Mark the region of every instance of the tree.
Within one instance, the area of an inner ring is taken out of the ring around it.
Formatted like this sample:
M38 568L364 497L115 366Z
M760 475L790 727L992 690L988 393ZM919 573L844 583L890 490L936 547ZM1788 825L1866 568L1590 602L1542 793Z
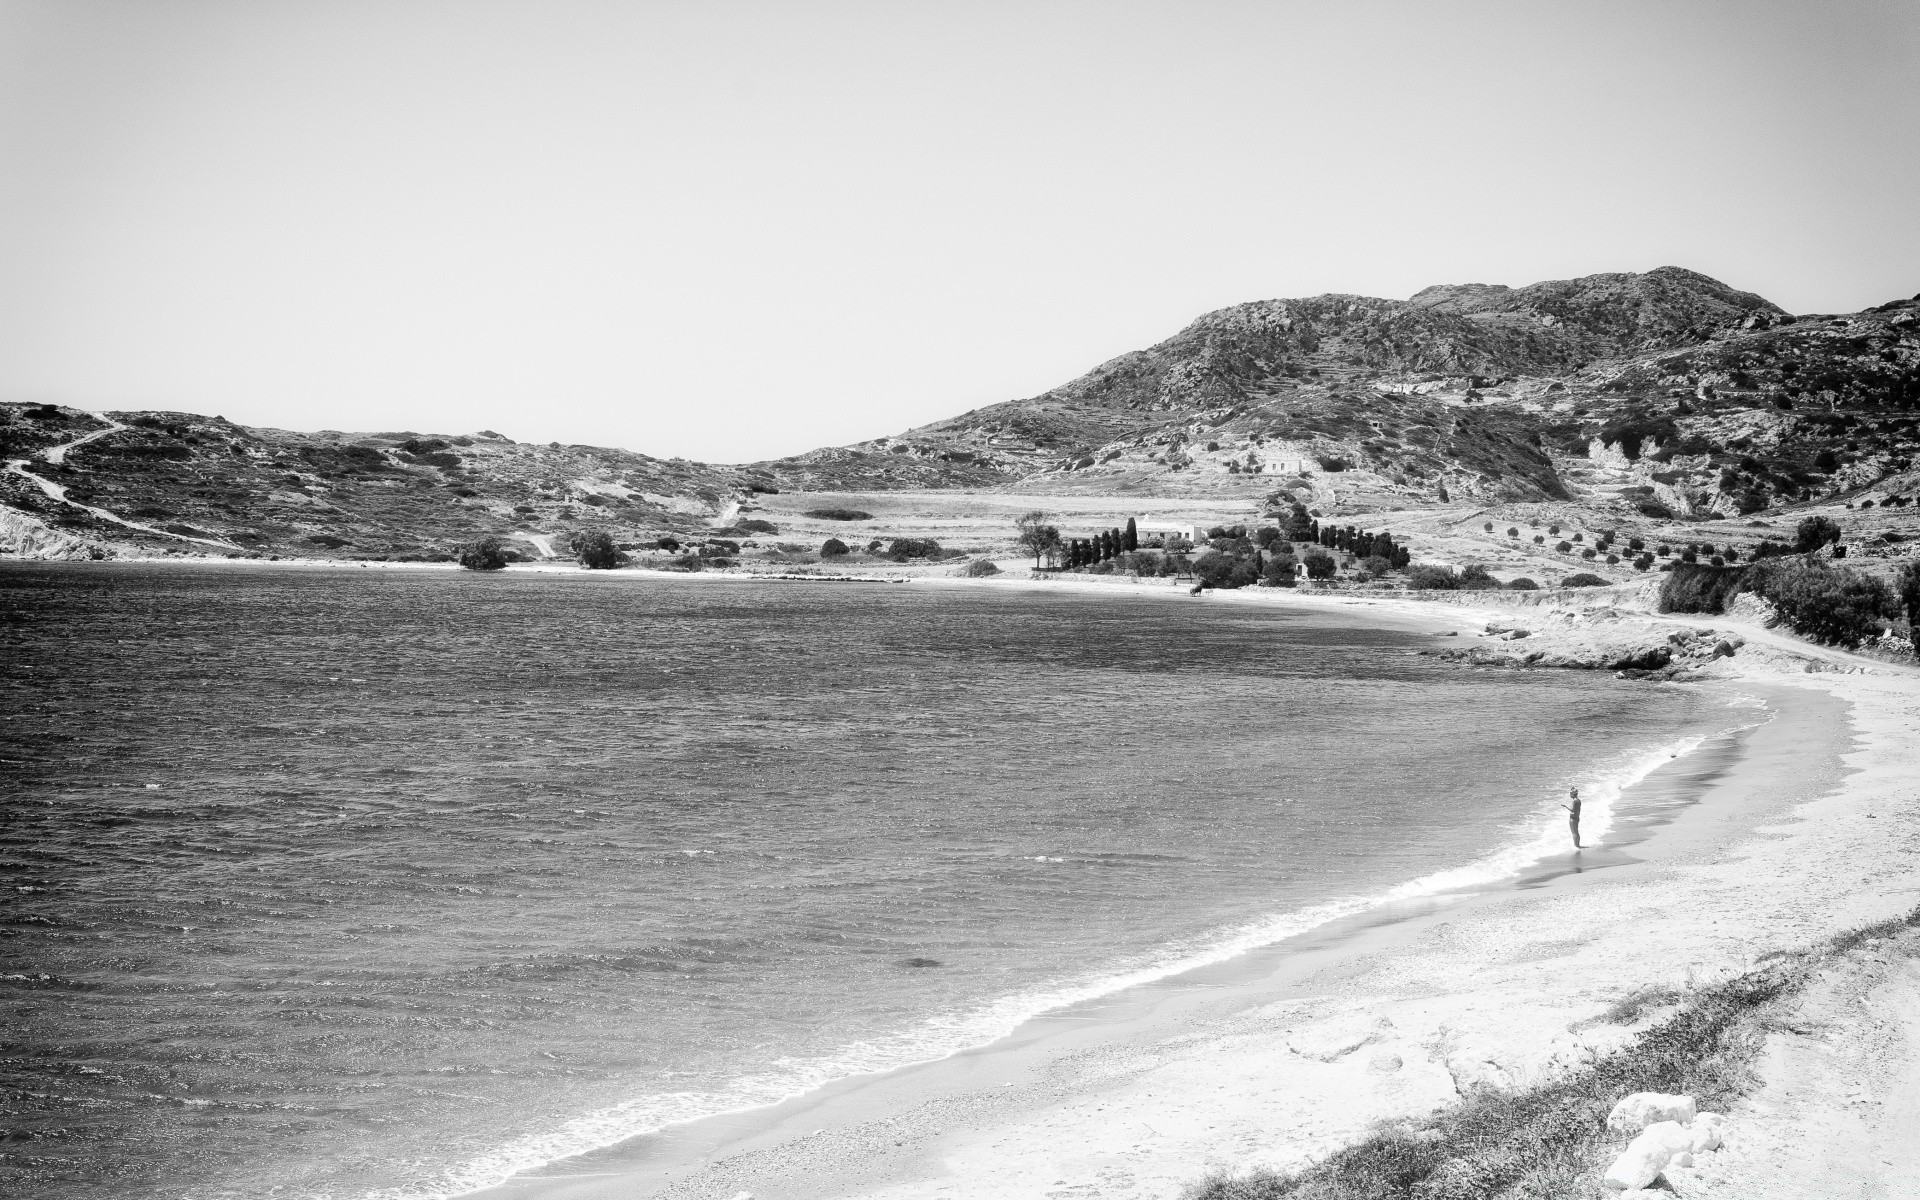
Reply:
M1332 579L1336 571L1335 559L1319 550L1309 550L1302 561L1306 565L1308 577L1312 579Z
M488 534L460 547L458 554L459 565L465 569L481 571L503 570L508 564L503 541L497 536Z
M1897 588L1899 597L1907 616L1910 632L1920 631L1920 558L1904 563L1897 574Z
M838 557L847 555L850 551L849 545L837 538L829 538L821 545L820 554L822 558Z
M569 542L583 567L590 569L612 569L618 566L621 556L610 534L603 531L575 533Z
M1816 550L1840 539L1842 532L1837 523L1827 517L1813 516L1801 521L1796 528L1795 547L1798 552L1805 553Z
M1057 527L1049 523L1050 514L1039 509L1021 515L1016 522L1017 535L1016 542L1034 555L1036 569L1040 566L1041 558L1061 546L1061 538Z
M1135 517L1129 517L1124 530L1122 549L1129 552L1138 550L1138 537Z

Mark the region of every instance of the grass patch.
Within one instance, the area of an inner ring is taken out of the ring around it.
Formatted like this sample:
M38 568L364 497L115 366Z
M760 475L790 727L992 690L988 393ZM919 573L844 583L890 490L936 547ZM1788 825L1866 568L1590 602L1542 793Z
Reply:
M1380 1129L1299 1172L1211 1176L1185 1191L1186 1200L1538 1200L1601 1195L1598 1177L1622 1140L1604 1127L1611 1106L1629 1092L1652 1091L1693 1095L1703 1110L1721 1110L1755 1084L1752 1067L1771 1025L1765 1009L1801 988L1819 967L1852 949L1920 927L1920 908L1907 916L1844 934L1813 950L1784 954L1739 977L1686 994L1651 987L1625 998L1608 1010L1604 1019L1624 1024L1676 1003L1679 1008L1615 1052L1552 1082L1523 1090L1482 1090L1425 1119Z

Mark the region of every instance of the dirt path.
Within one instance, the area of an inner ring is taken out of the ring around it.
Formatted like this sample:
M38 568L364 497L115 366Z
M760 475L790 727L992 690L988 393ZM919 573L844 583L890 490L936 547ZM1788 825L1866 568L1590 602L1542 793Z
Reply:
M1734 1129L1724 1150L1673 1181L1681 1194L1708 1200L1798 1200L1803 1197L1893 1200L1920 1195L1920 964L1911 954L1920 948L1920 935L1910 934L1853 952L1806 987L1769 1037L1758 1069L1764 1085L1733 1110Z
M123 518L108 510L68 499L66 487L46 479L29 470L32 459L10 459L5 462L5 471L32 482L50 499L85 512L101 520L155 536L208 546L227 551L244 549L234 543L179 534ZM39 457L48 464L62 465L69 451L128 427L107 417L92 413L107 427L41 451Z

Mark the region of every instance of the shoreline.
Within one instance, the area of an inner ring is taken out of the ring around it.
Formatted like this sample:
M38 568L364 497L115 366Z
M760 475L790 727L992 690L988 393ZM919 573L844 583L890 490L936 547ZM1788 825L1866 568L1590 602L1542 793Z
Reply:
M1784 724L1746 730L1739 763L1702 772L1698 793L1610 842L1589 864L1547 864L1497 887L1345 918L1279 944L1028 1021L1011 1038L937 1062L838 1082L766 1109L705 1119L565 1161L472 1195L494 1200L595 1200L616 1195L958 1197L1076 1195L1167 1196L1213 1169L1298 1168L1358 1136L1372 1120L1421 1115L1477 1082L1523 1083L1619 1044L1627 1031L1595 1022L1607 1006L1634 992L1720 979L1829 930L1911 907L1910 888L1864 893L1831 872L1825 897L1786 906L1794 919L1779 920L1778 871L1738 868L1797 862L1812 851L1827 865L1854 860L1859 846L1809 846L1836 833L1831 819L1885 799L1838 786L1874 771L1832 738L1839 715L1875 698L1820 686L1721 685L1729 695L1764 687ZM1862 681L1822 679L1858 694ZM1690 919L1674 922L1672 908L1692 904Z
M837 1081L777 1105L713 1117L556 1162L469 1197L760 1196L1166 1196L1215 1169L1296 1168L1354 1138L1372 1120L1429 1111L1474 1082L1521 1083L1606 1048L1619 1032L1593 1023L1600 1011L1635 991L1725 977L1755 957L1913 907L1910 861L1875 835L1873 821L1917 821L1913 795L1901 787L1920 723L1920 675L1723 619L1712 624L1791 652L1718 660L1703 684L1721 693L1765 691L1791 719L1747 740L1740 762L1700 784L1701 793L1629 831L1622 827L1579 866L1545 866L1493 887L1344 916L1288 940L1030 1018L1008 1038L931 1063ZM1311 608L1443 634L1521 615L1509 606L1282 591L1190 597L1174 586L943 576L913 582ZM1628 614L1640 623L1705 626L1706 619ZM450 564L385 564L409 569L459 569Z
M1310 961L1324 974L1345 971L1422 930L1445 929L1441 917L1520 907L1596 887L1611 874L1639 877L1672 860L1703 869L1775 836L1769 825L1797 805L1845 801L1838 762L1858 717L1837 717L1889 692L1912 704L1917 695L1913 673L1889 672L1864 690L1832 676L1782 676L1775 661L1723 673L1716 689L1770 691L1774 707L1801 711L1787 760L1774 749L1767 780L1749 763L1736 786L1715 783L1716 804L1697 798L1621 832L1587 866L1526 872L1488 889L1344 915L1281 942L1031 1018L1008 1038L937 1061L834 1082L776 1105L700 1119L536 1169L471 1196L552 1200L619 1195L728 1196L760 1186L780 1195L966 1196L1043 1195L1065 1168L1051 1161L1052 1147L1073 1144L1091 1130L1062 1131L1042 1117L1101 1091L1057 1081L1078 1054L1152 1055L1136 1008L1168 1013L1199 1002L1169 1000L1169 994L1232 995L1227 1024L1276 999L1249 1000L1281 979L1300 980ZM1321 609L1360 609L1372 620L1435 632L1507 614L1466 604L1281 593L1245 601ZM1224 1153L1235 1138L1203 1138L1204 1151L1172 1155L1179 1168L1155 1172L1158 1195L1221 1167L1296 1166L1359 1133L1366 1121L1356 1117L1339 1132L1295 1144L1293 1158ZM1524 1044L1487 1051L1534 1065L1496 1072L1508 1080L1552 1066L1557 1036L1605 1006L1589 994L1586 1013ZM997 1163L1017 1144L1033 1157L1030 1178L981 1172L985 1144ZM1067 584L1072 590L1188 599L1183 590L1086 582ZM1033 590L1063 586L1051 580L942 578L920 582ZM964 1112L968 1133L880 1113L937 1111L944 1127ZM1350 1114L1410 1115L1413 1110L1364 1104L1347 1095L1340 1102ZM1459 1074L1446 1066L1446 1087L1429 1089L1427 1109L1457 1094ZM1134 1195L1104 1176L1100 1194ZM1228 1034L1188 1032L1179 1037L1224 1042ZM1724 974L1744 964L1729 958L1711 967ZM830 1160L835 1184L817 1182ZM1633 990L1630 976L1611 1000ZM1819 786L1795 791L1815 775Z

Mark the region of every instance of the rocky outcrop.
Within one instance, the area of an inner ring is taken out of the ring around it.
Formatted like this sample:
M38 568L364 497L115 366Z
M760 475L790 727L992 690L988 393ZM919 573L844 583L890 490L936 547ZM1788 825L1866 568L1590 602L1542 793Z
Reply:
M1648 1188L1673 1166L1694 1166L1694 1155L1711 1152L1720 1146L1725 1118L1716 1113L1697 1113L1693 1097L1637 1092L1617 1102L1606 1123L1610 1130L1635 1134L1631 1142L1609 1167L1602 1179L1603 1187L1613 1192L1635 1193Z

